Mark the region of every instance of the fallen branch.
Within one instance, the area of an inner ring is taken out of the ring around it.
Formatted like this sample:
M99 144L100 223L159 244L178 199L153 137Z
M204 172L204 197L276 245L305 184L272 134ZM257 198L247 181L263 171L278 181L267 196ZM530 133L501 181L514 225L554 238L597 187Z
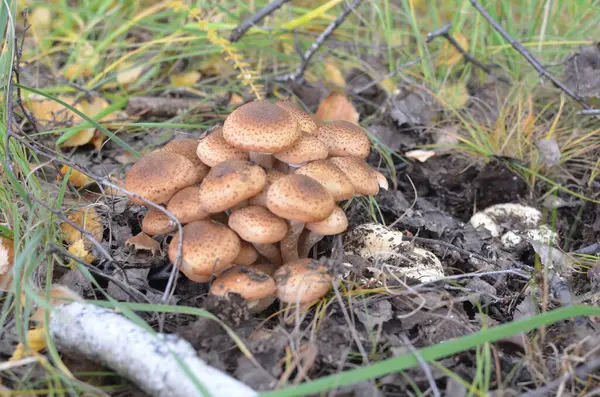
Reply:
M137 96L129 99L126 111L129 114L142 114L146 116L161 117L171 117L176 116L186 111L193 111L196 113L205 113L213 110L214 106L201 99L193 98L177 98L161 97Z
M264 18L272 13L281 7L281 6L290 1L291 0L274 0L268 4L263 8L250 17L246 19L239 25L233 30L229 37L229 41L233 43L239 41L246 32L253 26Z
M50 317L49 332L59 350L103 364L134 383L147 394L154 397L179 396L202 396L253 397L259 395L254 390L223 372L207 364L198 357L193 347L186 341L173 334L154 334L138 326L128 319L108 309L82 302L75 302L56 306Z

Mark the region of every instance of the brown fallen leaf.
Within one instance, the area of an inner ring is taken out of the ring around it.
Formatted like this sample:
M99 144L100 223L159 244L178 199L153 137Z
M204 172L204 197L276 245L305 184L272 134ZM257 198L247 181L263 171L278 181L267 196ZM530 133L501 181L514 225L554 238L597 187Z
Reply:
M327 86L331 89L335 91L345 88L346 82L342 72L336 64L335 60L329 59L324 64L325 82Z
M4 237L0 237L0 290L9 287L10 279L11 269L14 263L14 242L9 239Z
M57 175L57 181L63 181L63 175L67 175L66 174L70 168L71 172L67 180L75 187L81 188L89 185L95 182L94 180L82 173L64 164L61 169L61 173Z
M86 245L83 238L78 240L74 243L70 244L68 251L73 255L89 263L91 263L96 258L86 249ZM77 262L72 258L69 262L69 267L74 268Z
M192 86L197 83L201 76L201 73L197 71L189 71L185 72L170 75L170 80L171 84L177 87L187 87Z
M118 69L116 79L119 84L123 85L127 85L132 83L138 80L141 75L143 71L143 65L134 66L134 64L130 62L123 62Z
M320 104L315 115L319 120L324 121L344 120L358 125L359 118L359 114L349 100L341 93L334 92L324 99Z
M160 244L149 236L143 232L142 232L130 238L125 242L125 246L132 246L136 251L140 250L145 251L150 251L153 256L154 256L159 252L160 248Z
M68 219L91 234L96 241L101 242L104 228L95 209L96 208L85 208L72 212L68 217ZM79 230L65 222L61 224L61 230L63 234L63 237L68 244L72 244L82 239L85 241L85 246L87 249L91 248L91 244L82 234Z

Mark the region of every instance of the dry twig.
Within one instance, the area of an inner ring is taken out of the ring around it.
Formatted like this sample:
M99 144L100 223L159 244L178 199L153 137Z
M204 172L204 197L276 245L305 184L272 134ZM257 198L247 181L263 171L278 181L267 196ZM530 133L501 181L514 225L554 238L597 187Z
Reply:
M229 37L229 41L233 43L239 41L246 32L253 26L264 18L272 13L291 0L274 0L253 15L246 19L239 25L233 30Z

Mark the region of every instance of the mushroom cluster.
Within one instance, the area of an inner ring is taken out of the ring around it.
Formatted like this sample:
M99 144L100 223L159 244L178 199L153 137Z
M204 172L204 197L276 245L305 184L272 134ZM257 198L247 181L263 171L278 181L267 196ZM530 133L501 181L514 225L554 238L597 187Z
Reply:
M180 138L138 160L132 167L125 180L125 188L137 196L165 206L183 226L183 238L176 230L176 225L163 211L150 207L142 222L142 231L150 235L174 234L168 249L169 259L175 264L181 238L182 252L181 271L190 279L197 282L207 282L216 275L210 293L226 296L230 293L236 293L246 299L252 311L260 311L271 305L275 296L287 304L307 304L325 295L331 284L331 275L327 268L308 258L311 248L325 236L339 234L346 230L349 222L339 203L359 195L376 195L380 188L388 189L387 180L382 174L371 168L365 160L370 151L370 141L366 133L357 125L344 121L334 121L324 124L290 101L280 101L274 104L266 101L256 101L242 105L231 113L223 123L202 139ZM133 195L130 200L139 205L146 204Z

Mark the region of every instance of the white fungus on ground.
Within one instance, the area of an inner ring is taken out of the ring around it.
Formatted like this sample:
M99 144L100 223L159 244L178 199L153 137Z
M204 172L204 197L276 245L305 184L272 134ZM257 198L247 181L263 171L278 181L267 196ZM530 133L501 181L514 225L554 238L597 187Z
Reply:
M154 397L199 397L204 395L184 369L186 367L196 380L211 396L246 397L258 396L258 393L243 383L212 367L199 358L194 349L188 342L175 335L153 333L137 325L130 320L108 309L90 304L76 302L56 306L51 316L49 330L58 349L105 365L131 381L147 394Z

